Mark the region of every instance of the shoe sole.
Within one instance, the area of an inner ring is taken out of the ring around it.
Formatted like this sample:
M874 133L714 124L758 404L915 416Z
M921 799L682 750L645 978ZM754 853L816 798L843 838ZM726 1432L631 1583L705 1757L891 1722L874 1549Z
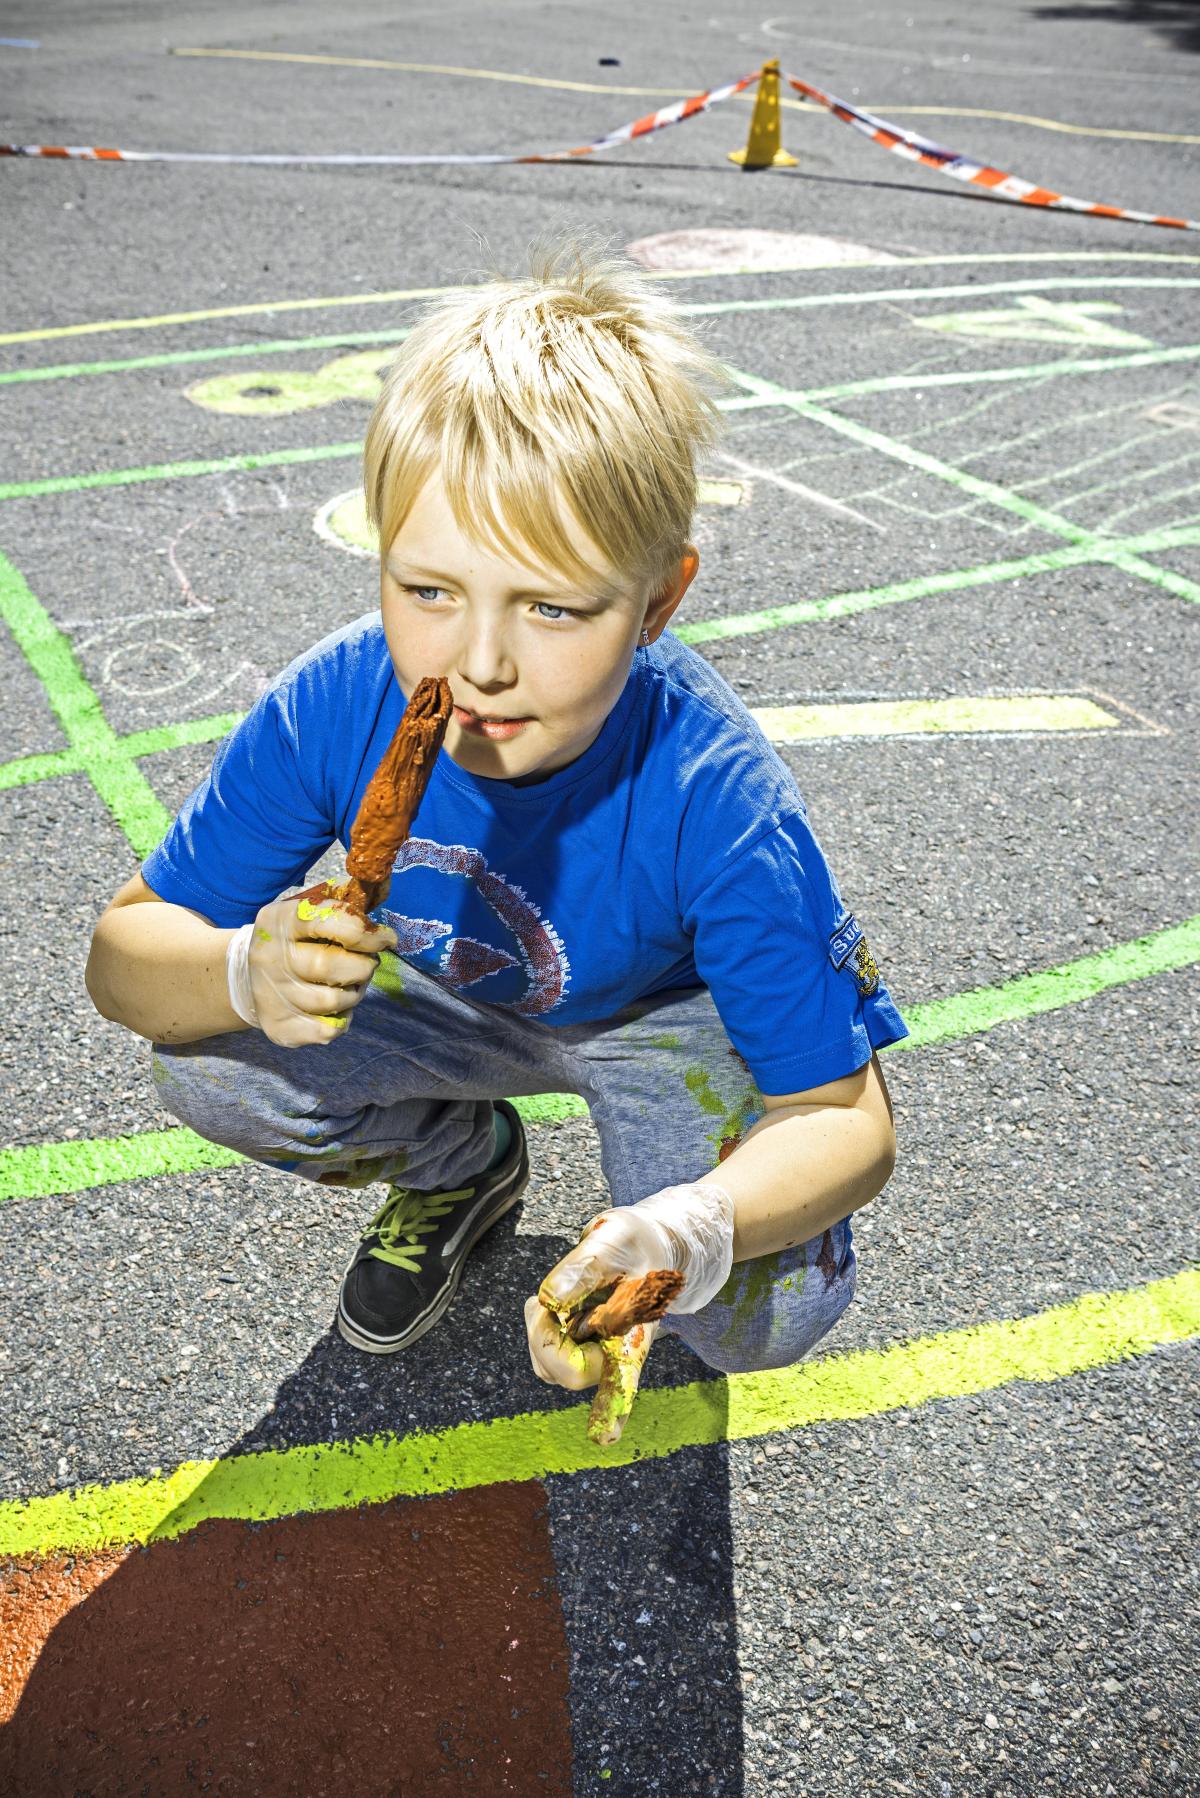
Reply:
M521 1197L529 1181L528 1155L525 1150L518 1168L514 1185L493 1210L486 1215L469 1239L448 1282L438 1293L427 1310L400 1336L382 1337L371 1334L350 1319L344 1309L340 1294L336 1319L337 1328L342 1338L357 1349L374 1354L392 1354L416 1341L439 1321L456 1296L466 1262L476 1243ZM344 1270L343 1282L357 1259L357 1248Z

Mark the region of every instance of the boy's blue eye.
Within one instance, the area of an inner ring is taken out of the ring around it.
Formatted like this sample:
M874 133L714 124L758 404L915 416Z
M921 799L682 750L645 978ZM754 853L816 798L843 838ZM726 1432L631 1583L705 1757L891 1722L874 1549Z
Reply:
M549 602L537 602L537 609L542 615L555 614L549 621L555 621L573 615L565 608Z
M428 603L432 603L433 597L441 594L444 590L430 585L429 587L412 587L407 590Z

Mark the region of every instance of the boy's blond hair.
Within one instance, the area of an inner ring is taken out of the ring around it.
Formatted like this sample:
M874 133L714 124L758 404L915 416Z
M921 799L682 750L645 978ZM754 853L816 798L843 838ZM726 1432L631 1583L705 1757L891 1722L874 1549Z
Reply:
M584 240L533 245L528 277L494 279L439 300L413 329L387 374L367 432L364 455L366 507L385 555L428 476L440 472L457 523L467 536L528 566L549 567L574 585L595 582L581 528L625 579L655 587L669 576L688 542L696 496L696 461L717 439L720 419L705 386L723 382L721 367L639 267Z

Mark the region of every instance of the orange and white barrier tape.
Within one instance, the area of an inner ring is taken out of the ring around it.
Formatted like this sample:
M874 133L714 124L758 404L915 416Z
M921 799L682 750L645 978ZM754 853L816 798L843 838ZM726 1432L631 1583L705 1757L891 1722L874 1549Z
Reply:
M0 144L0 156L133 162L280 165L360 166L489 165L553 162L593 155L689 119L756 85L761 71L757 70L737 81L673 103L576 148L533 154L351 154L240 153L124 150L115 148Z
M691 118L757 84L760 70L738 80L671 104L578 147L550 152L518 154L355 154L235 153L196 151L145 151L95 147L0 144L0 156L134 162L252 165L383 166L397 167L550 163L594 155ZM919 134L894 125L835 97L791 74L782 77L796 91L892 152L1017 203L1179 229L1200 231L1200 222L1083 201L1029 182L945 148Z
M937 169L941 173L988 190L1007 199L1028 205L1095 215L1138 223L1200 231L1200 222L1177 217L1151 214L1077 199L1034 184L944 148L917 133L903 129L855 107L789 74L783 77L795 91L829 110L833 115L896 154Z

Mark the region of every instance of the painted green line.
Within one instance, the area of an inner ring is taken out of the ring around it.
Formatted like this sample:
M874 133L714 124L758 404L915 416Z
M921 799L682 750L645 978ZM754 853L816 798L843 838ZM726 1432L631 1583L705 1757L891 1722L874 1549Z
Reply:
M591 1444L586 1434L587 1405L577 1404L402 1436L389 1434L183 1463L168 1475L91 1485L0 1506L0 1553L11 1557L74 1553L178 1538L210 1518L254 1522L635 1464L690 1448L765 1437L826 1422L868 1418L987 1392L1019 1382L1050 1383L1101 1367L1118 1365L1200 1334L1200 1271L1189 1270L1130 1290L1091 1293L1033 1315L956 1329L879 1349L827 1356L786 1368L642 1391L619 1443L604 1449Z
M1004 1022L1017 1021L1094 997L1108 988L1184 967L1200 959L1200 920L1200 916L1124 944L1087 954L1063 965L904 1009L911 1035L892 1049L916 1048L977 1034ZM184 1127L122 1137L37 1145L0 1151L0 1200L49 1197L164 1173L186 1173L199 1166L231 1165L243 1157L215 1147ZM539 1123L588 1114L585 1102L574 1094L557 1094L515 1099L516 1108L528 1122ZM215 1162L208 1158L214 1153L229 1159Z
M186 461L96 472L84 475L53 477L35 481L0 484L0 501L115 487L152 481L180 479L261 468L309 463L362 455L362 442L354 442L226 457L200 461Z
M53 340L89 335L137 330L157 329L217 319L296 311L313 311L376 305L438 297L458 288L443 286L434 286L338 296L314 297L280 301L257 302L155 315L88 322L64 326L41 327L0 333L0 344Z
M242 720L244 713L233 712L167 726L155 727L114 739L124 756L133 759L183 746L204 743L222 738ZM58 751L21 757L0 765L0 791L58 776L86 771L86 758L81 750L66 749Z
M1067 289L1130 287L1195 287L1200 280L1187 277L1083 277L1033 278L1007 282L793 296L712 303L682 303L677 309L686 316L725 312L787 310L906 301ZM246 343L83 363L52 364L0 373L0 385L149 369L260 355L269 356L322 348L403 341L409 328L397 327L392 330L335 333L309 337ZM879 383L853 383L846 387L815 390L811 398L835 398L847 393L887 390L888 386L950 384L977 379L1029 379L1024 370L883 377ZM1190 352L1186 349L1143 352L1155 360L1187 359ZM1045 365L1048 372L1076 373L1075 367L1065 362ZM1142 362L1114 359L1113 365L1142 366ZM1085 361L1079 365L1080 373L1093 365ZM1095 367L1110 365L1098 358ZM12 340L0 335L0 344Z
M799 601L672 627L676 635L687 644L699 644L835 618L892 604L903 603L986 584L1020 578L1097 560L1097 551L1090 545L1079 545L927 576L839 594L824 599Z
M965 493L1015 515L1049 533L1079 543L1095 541L1094 534L1001 485L966 472L928 453L825 407L785 395L787 391L762 378L729 367L728 373L752 395L780 404L850 440L940 480Z
M1200 603L1200 584L1175 571L1132 554L1117 552L1106 558L1113 565L1130 574L1150 582L1175 595L1195 603Z
M32 754L0 764L0 792L51 778L82 772L85 765L83 755L78 750L62 750Z
M319 349L402 341L408 334L408 329L397 327L390 330L341 333L163 353L131 358L84 363L58 364L0 372L0 385L7 385L169 367L244 357L269 356Z
M246 1159L236 1151L211 1142L180 1126L133 1135L40 1144L3 1151L0 1161L0 1192L6 1197L77 1193L114 1183L237 1165Z
M0 1200L61 1196L128 1181L238 1165L248 1159L235 1151L210 1142L183 1126L122 1136L38 1144L0 1151ZM586 1101L574 1094L547 1094L513 1099L514 1107L528 1124L539 1125L587 1115Z
M71 746L82 758L88 777L140 858L148 854L169 828L171 816L118 742L99 701L85 677L70 644L9 560L0 554L0 614L40 682Z
M1185 967L1200 960L1200 919L1200 914L1176 925L1121 944L1099 950L1056 967L1016 977L997 986L976 989L905 1009L911 1035L893 1046L894 1050L921 1048L977 1034L1007 1022L1020 1021L1090 999L1111 988Z
M1026 694L1020 695L962 695L939 699L911 698L753 708L752 715L771 742L786 743L837 738L987 732L1043 732L1120 729L1122 721L1083 695Z
M153 727L117 739L123 752L131 757L139 757L180 747L201 744L222 738L247 716L244 712L237 711L212 715L180 723Z
M1039 277L1003 282L937 287L903 287L828 295L803 294L760 299L693 303L680 309L692 316L711 316L729 313L805 310L831 305L849 306L887 302L910 304L916 300L964 297L973 298L995 294L1101 287L1108 291L1120 288L1169 288L1198 286L1200 281L1192 277Z
M460 289L458 283L451 287L441 286L346 295L259 302L173 313L34 328L0 333L0 344L50 340L96 334L167 327L224 318L299 311L331 310L434 297ZM960 253L927 257L897 258L894 267L909 268L1000 263L1085 262L1116 262L1188 264L1200 261L1200 257L1178 252L1053 251L1017 253ZM791 265L776 268L657 271L655 279L661 281L688 281L811 272ZM1114 286L1120 278L1116 278L1101 284ZM810 266L842 267L841 263ZM968 291L985 292L990 289L980 287Z
M1134 565L1137 553L1200 545L1200 527L1193 524L1147 533L1140 537L1106 541L1097 537L1086 543L1016 558L835 595L824 599L799 601L671 627L683 642L694 644L759 633L848 615L886 605L911 601L1084 564L1111 563L1155 580L1166 572L1149 563Z
M729 375L747 390L742 396L725 396L716 401L717 409L730 413L776 406L786 407L885 453L950 481L976 497L988 499L1036 524L1056 517L997 484L984 481L834 413L820 410L817 401L911 388L1040 379L1191 360L1200 358L1200 346L1191 345L1103 358L1062 359L1010 369L960 370L938 375L891 376L809 390L792 390L730 368ZM0 485L0 501L324 460L359 455L362 444L354 442L198 461L182 461ZM276 351L350 342L347 336L147 358L138 358L124 364L67 365L51 371L18 371L0 380L47 378L50 373L90 374L110 368L159 366L173 362L252 353L256 349ZM833 298L895 297L883 296L805 296L795 301L730 302L727 309L775 308L796 304L829 304ZM1043 527L1080 541L1088 533L1064 520ZM404 333L359 333L360 340L386 341ZM984 287L954 291L985 292ZM1200 286L1200 280L1182 285Z
M1033 381L1050 378L1191 361L1200 358L1200 345L1191 345L1115 356L1065 359L1009 368L972 369L885 376L814 389L783 390L790 401L817 402L888 392L965 385ZM732 412L753 409L762 402L753 397L723 402L723 409Z

